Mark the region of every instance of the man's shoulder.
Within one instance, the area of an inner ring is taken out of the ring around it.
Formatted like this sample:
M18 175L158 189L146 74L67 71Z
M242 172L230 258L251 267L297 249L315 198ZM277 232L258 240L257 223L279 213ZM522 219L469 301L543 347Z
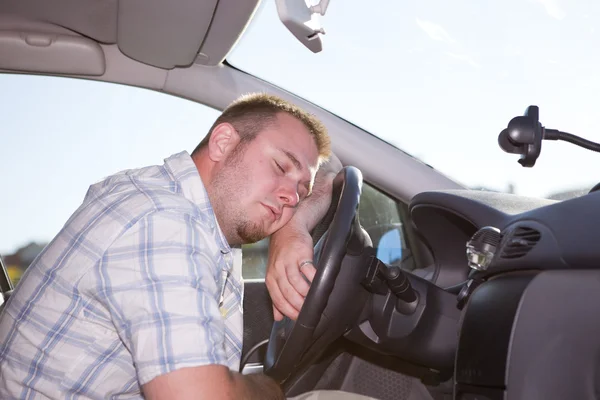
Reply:
M217 223L207 193L191 159L183 153L165 160L165 164L125 170L109 176L90 186L83 202L67 222L66 227L73 232L102 232L102 235L89 235L103 248L133 228L148 223L159 223L165 227L181 226L182 222L197 232L212 233Z
M117 204L121 207L136 209L143 213L153 211L172 209L187 212L196 212L193 202L184 195L181 183L167 172L163 166L150 166L142 168L125 170L109 176L90 186L84 200L84 204L95 202L105 204Z
M99 190L93 187L89 190L95 194L86 196L86 202L90 208L99 209L105 209L111 213L119 214L125 218L129 223L145 216L156 215L187 215L199 220L203 220L207 217L208 209L199 206L184 196L178 188L175 182L158 179L139 179L135 176L123 177L112 176L110 183L102 182L95 185L105 185Z

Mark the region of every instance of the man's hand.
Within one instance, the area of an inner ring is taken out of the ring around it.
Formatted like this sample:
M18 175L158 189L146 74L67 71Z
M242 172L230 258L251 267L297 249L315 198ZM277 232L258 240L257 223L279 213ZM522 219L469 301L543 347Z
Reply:
M292 219L283 227L272 235L270 239L268 263L265 282L270 294L273 304L273 311L275 320L281 320L284 315L294 320L297 318L312 281L316 272L313 262L313 243L310 232L326 214L331 202L333 180L342 167L340 160L333 153L330 160L321 166L316 176L312 195L300 203Z
M313 240L307 229L299 225L292 225L288 224L271 237L269 248L269 259L265 281L273 303L273 311L275 320L281 320L285 315L295 320L301 308L309 289L309 284L314 277L316 270L312 264L313 256Z

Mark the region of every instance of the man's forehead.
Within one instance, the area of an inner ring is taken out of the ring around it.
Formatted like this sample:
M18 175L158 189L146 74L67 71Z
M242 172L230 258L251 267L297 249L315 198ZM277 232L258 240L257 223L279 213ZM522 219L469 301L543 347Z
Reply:
M294 116L282 112L277 114L278 120L266 127L261 134L265 140L264 144L270 145L274 147L290 160L296 168L302 170L307 168L312 171L318 169L319 163L319 150L314 136L306 125ZM304 163L305 167L301 168Z

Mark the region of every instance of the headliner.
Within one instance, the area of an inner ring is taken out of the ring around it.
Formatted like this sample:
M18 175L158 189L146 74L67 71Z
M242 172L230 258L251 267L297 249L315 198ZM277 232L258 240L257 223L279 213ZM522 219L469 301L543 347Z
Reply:
M260 0L101 0L0 0L0 14L3 18L0 24L0 30L13 30L21 27L24 21L38 23L36 32L51 32L53 27L57 26L67 28L72 36L82 36L102 44L117 44L122 53L135 60L151 66L167 69L190 66L194 63L213 66L221 63L237 41L251 19L259 4Z

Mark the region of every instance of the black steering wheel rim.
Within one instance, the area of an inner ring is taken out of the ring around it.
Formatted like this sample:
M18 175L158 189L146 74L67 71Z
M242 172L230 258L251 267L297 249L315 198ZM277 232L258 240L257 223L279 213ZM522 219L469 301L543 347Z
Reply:
M361 250L370 246L370 240L358 221L358 209L362 185L362 174L357 168L349 166L342 169L334 179L332 205L334 214L327 233L323 235L315 247L315 266L317 271L296 322L286 318L281 321L276 321L273 326L267 350L264 368L266 374L283 383L302 365L306 364L310 358L307 354L312 352L313 357L324 349L315 349L317 340L318 332L327 331L327 317L324 312L341 270L342 262L347 255L350 247ZM359 270L349 279L356 281L360 275Z

